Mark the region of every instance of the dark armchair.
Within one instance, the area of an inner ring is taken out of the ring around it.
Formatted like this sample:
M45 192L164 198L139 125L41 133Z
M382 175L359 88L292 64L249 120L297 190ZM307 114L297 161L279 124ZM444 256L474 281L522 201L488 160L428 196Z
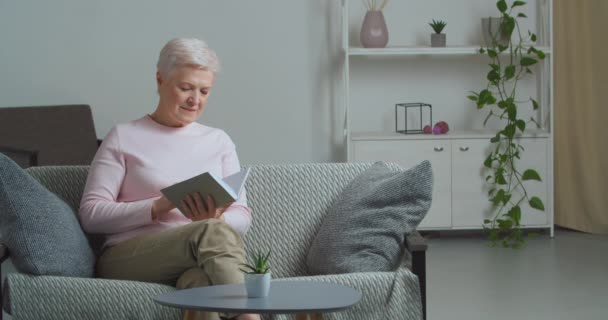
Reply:
M90 106L86 105L63 105L59 106L7 107L0 107L0 151L25 168L30 166L43 165L88 165L94 157L98 143Z

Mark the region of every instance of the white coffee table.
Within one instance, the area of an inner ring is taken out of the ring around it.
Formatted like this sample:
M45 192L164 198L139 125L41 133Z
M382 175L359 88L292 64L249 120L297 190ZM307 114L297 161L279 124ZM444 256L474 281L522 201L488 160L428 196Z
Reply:
M221 285L180 290L159 295L154 299L157 303L168 306L191 310L231 313L291 314L298 314L297 319L322 319L321 313L333 312L346 309L357 303L362 297L361 293L349 287L338 284L322 282L292 281L275 281L271 283L269 295L263 298L248 298L243 284Z

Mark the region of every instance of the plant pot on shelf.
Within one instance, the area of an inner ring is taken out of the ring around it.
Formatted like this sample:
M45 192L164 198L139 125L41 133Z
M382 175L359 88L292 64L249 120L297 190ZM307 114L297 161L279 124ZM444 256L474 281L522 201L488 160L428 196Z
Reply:
M502 18L498 17L490 17L486 18L482 18L482 34L485 47L486 46L492 46L493 39L495 39L497 44L505 46L509 44L509 39L507 34L501 30Z
M248 297L253 298L265 297L269 294L271 279L271 272L261 274L253 274L245 273L245 285Z
M364 18L360 34L360 41L362 46L366 48L383 48L387 46L388 40L388 32L384 16L382 11L367 11Z
M431 35L431 46L434 47L446 47L446 34L440 33L441 34L433 33Z

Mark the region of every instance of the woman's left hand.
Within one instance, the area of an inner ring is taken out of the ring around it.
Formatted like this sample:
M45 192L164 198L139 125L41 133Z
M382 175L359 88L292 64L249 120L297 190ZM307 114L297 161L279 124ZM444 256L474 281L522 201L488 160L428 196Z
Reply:
M184 214L193 221L200 221L210 219L223 219L223 213L232 203L222 207L217 208L213 197L208 195L206 201L203 201L200 194L195 192L188 195L182 202L182 206L184 210Z

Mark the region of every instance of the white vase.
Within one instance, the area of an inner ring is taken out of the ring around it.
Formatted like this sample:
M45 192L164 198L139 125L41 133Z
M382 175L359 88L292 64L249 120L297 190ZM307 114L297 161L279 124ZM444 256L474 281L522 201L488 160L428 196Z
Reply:
M245 273L245 285L248 297L253 298L266 297L269 292L271 280L271 272L263 274L251 274Z

